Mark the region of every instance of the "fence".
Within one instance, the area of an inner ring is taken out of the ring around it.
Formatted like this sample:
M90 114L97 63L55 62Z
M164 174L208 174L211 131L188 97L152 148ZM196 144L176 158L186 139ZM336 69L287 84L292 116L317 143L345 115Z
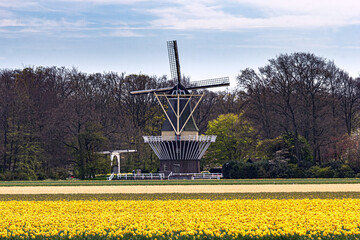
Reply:
M198 179L215 179L219 180L223 177L222 173L172 173L172 172L168 175L168 179L193 179L191 180Z
M116 178L116 179L123 180L153 180L151 179L157 180L161 180L165 178L165 175L162 173L145 173L139 174L125 173L116 174ZM109 176L108 180L112 180L115 176L114 174L112 174L113 176L111 179Z
M107 179L108 180L112 180L116 176L116 179L121 180L150 180L154 179L154 180L173 179L193 179L191 180L198 179L216 179L218 180L224 177L221 173L173 173L171 172L166 178L164 173L146 173L138 174L126 173L116 174L112 173Z

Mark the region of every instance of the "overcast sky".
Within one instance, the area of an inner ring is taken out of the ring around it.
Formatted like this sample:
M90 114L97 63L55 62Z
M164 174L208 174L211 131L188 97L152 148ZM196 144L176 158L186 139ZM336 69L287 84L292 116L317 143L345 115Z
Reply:
M89 73L98 72L141 73L160 76L170 75L166 45L166 41L176 39L178 43L180 62L182 73L194 80L225 76L229 76L233 85L239 71L248 67L256 69L267 64L268 59L275 58L281 53L310 52L330 60L354 77L360 77L360 0L213 0L155 0L151 1L133 0L0 0L0 68L22 68L28 66L56 66L75 67L81 71Z

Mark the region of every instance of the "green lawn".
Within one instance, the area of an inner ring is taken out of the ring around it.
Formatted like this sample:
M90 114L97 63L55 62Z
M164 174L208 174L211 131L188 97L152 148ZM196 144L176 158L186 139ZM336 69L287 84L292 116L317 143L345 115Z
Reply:
M40 181L0 181L0 187L9 186L96 186L119 185L235 185L270 184L346 184L355 183L360 184L360 178L330 178L328 179L238 179L206 180L114 180L110 181L102 180L64 180L54 181L50 180Z

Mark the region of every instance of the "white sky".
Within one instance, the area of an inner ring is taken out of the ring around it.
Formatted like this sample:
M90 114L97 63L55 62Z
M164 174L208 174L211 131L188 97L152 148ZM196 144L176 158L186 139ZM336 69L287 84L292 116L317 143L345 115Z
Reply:
M352 77L360 76L360 1L350 0L239 0L171 0L167 1L157 0L150 1L130 0L0 0L0 68L21 68L25 66L55 66L76 67L80 70L88 73L109 71L155 75L169 75L166 41L177 39L182 73L194 80L216 77L229 76L234 87L236 75L246 67L257 68L266 65L268 59L274 58L281 53L310 52L327 59L334 60L337 66L348 72Z

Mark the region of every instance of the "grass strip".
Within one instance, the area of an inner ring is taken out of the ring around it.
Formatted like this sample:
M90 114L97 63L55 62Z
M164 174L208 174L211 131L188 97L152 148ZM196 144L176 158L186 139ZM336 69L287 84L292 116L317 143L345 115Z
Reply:
M237 199L342 199L347 198L360 199L360 192L313 192L309 193L303 192L295 192L293 193L171 193L149 194L36 194L24 195L22 194L0 195L0 201L64 201L85 200L96 201L103 200L107 201L126 200L171 200L194 199L226 200Z
M55 180L33 181L0 181L0 187L23 186L118 186L125 185L123 186L132 185L246 185L269 184L355 184L360 184L360 178L335 178L313 179L307 178L309 179L232 179L210 180L114 180L110 181L102 180Z

